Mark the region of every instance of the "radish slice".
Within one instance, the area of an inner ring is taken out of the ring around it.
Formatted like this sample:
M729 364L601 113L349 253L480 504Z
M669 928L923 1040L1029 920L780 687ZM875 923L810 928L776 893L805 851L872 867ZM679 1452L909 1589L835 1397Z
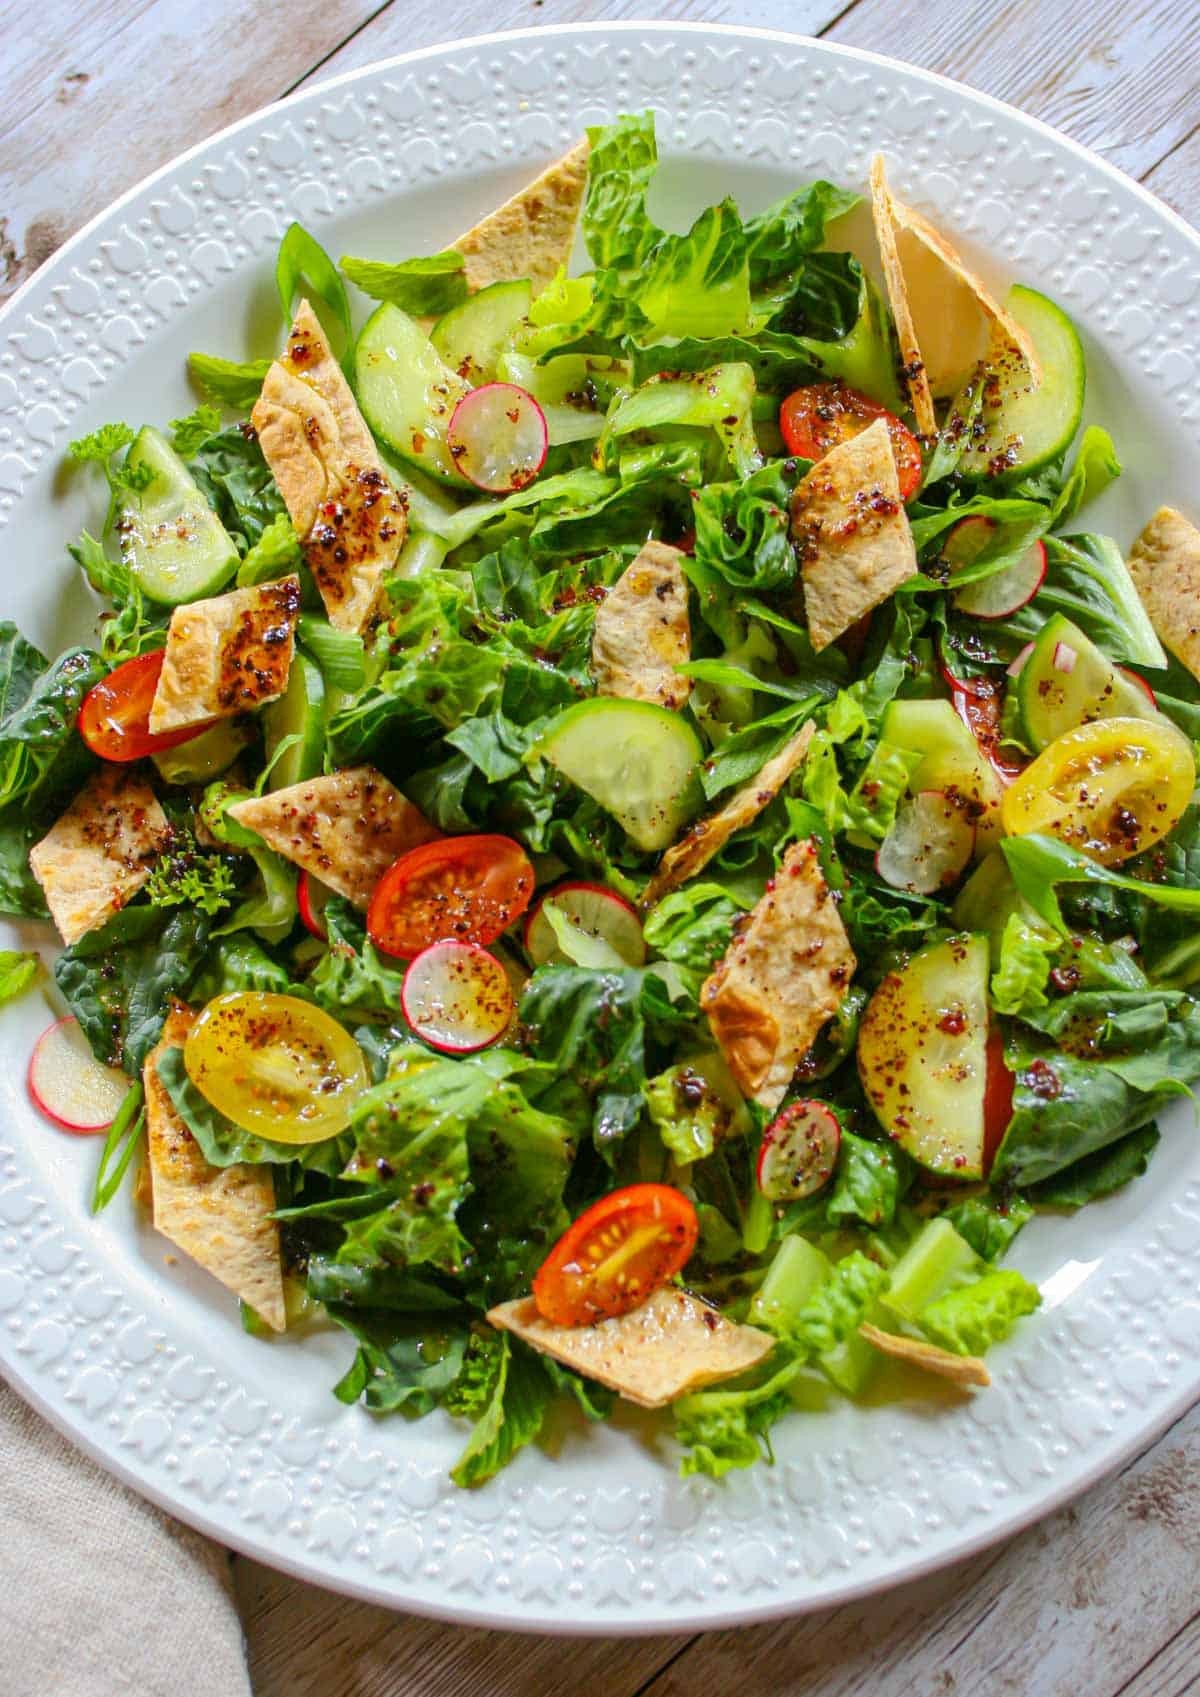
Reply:
M1072 673L1078 660L1078 652L1068 644L1060 641L1056 642L1052 662L1053 668L1063 674L1068 675Z
M763 1139L757 1165L757 1183L762 1194L770 1201L799 1200L814 1194L830 1180L835 1169L840 1145L840 1126L831 1108L818 1101L802 1099L789 1103L768 1127Z
M480 945L445 940L422 950L406 970L401 997L404 1015L418 1036L441 1052L458 1054L478 1050L498 1040L510 1025L515 1005L508 977L502 964Z
M982 619L996 619L1008 616L1033 598L1045 578L1046 556L1044 544L1038 540L1014 562L1003 570L954 590L952 599L957 610ZM950 584L954 584L954 570L968 567L990 542L996 527L995 521L981 515L971 515L959 522L950 532L941 550L952 569Z
M33 1050L28 1073L28 1089L35 1106L61 1129L86 1136L107 1131L129 1089L129 1081L121 1071L97 1063L74 1015L55 1022L39 1038Z
M457 470L477 487L489 493L504 494L524 489L535 480L545 461L549 441L546 418L534 397L518 385L496 382L470 391L458 402L450 419L447 442Z
M535 966L566 959L545 910L549 904L586 937L598 939L609 945L622 962L632 967L641 966L645 962L646 948L640 918L630 902L599 882L573 881L561 884L546 894L533 909L527 920L523 939L525 948Z
M927 790L901 804L892 828L876 853L875 866L880 876L893 887L924 895L933 893L954 882L972 858L977 828L961 798L936 790Z
M1021 672L1035 648L1035 643L1031 640L1020 650L1006 669L1006 675L1010 678L1016 678Z
M1148 681L1126 666L1116 666L1118 671L1145 694L1151 706L1157 710L1158 706L1156 694Z
M297 885L297 901L302 922L311 935L322 941L328 941L328 933L323 917L324 908L333 893L331 889L310 876L307 871L301 870Z

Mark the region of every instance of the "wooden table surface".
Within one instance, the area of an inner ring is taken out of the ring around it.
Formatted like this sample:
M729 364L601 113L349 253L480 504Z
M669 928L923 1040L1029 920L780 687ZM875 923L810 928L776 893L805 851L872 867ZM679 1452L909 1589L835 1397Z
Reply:
M1139 179L1192 222L1200 222L1200 0L736 0L607 0L460 0L456 8L428 0L44 0L34 20L32 0L0 2L0 300L13 291L72 231L145 174L231 121L303 85L412 48L488 30L648 16L773 27L821 35L943 72L1047 120ZM1200 1687L1200 1408L1123 1471L1038 1527L947 1572L872 1600L773 1626L692 1636L573 1642L452 1627L357 1604L239 1558L236 1568L256 1697L576 1697L584 1690L612 1697L755 1697L802 1692L811 1697L1179 1697Z

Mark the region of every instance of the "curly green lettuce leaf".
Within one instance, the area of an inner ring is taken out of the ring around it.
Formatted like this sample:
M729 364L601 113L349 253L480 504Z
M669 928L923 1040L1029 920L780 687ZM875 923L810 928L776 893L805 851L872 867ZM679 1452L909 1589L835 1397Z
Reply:
M6 1004L19 996L34 983L40 972L40 957L34 952L0 950L0 1005Z
M860 199L858 195L819 178L779 201L745 222L746 251L752 286L758 290L782 274L791 272L810 254L826 241L828 225L853 209Z
M220 431L222 423L221 408L215 404L203 403L186 416L170 421L171 445L177 454L186 461L194 456L208 439Z
M329 947L307 980L307 991L318 1004L339 1019L347 1018L404 1023L400 1010L404 970L384 959L367 936L362 916L348 901L336 896L328 900L324 912Z
M1047 1007L1049 999L1045 990L1060 947L1059 937L1027 923L1018 913L1011 913L1006 920L1000 940L999 962L990 983L993 1007L1001 1014L1017 1015Z
M242 556L246 555L272 523L285 513L284 503L256 436L233 426L204 440L187 467Z
M245 554L237 571L236 584L240 588L271 582L290 573L297 572L303 562L301 545L288 514L277 513Z
M587 132L590 146L586 192L581 221L586 247L593 262L597 267L638 269L664 234L648 217L645 200L658 163L652 111L634 115L622 115L611 125L590 127Z
M191 352L188 357L188 368L197 385L212 402L238 412L249 412L258 398L271 363L268 359L238 362L199 352Z
M1033 1217L1034 1209L1024 1196L1013 1190L981 1196L973 1196L954 1204L945 1210L944 1217L957 1232L983 1260L991 1262L1003 1256L1019 1231Z
M519 1015L531 1053L571 1087L582 1092L591 1106L592 1133L596 1148L610 1161L641 1115L646 1077L646 1025L642 1002L647 975L640 970L596 971L570 965L550 965L539 968L530 978L519 1005Z
M476 1487L494 1476L523 1447L535 1440L541 1430L553 1390L536 1357L504 1332L474 1333L461 1376L445 1397L447 1411L476 1422L465 1448L449 1477L460 1487Z
M990 1346L1007 1338L1020 1318L1035 1311L1042 1301L1039 1290L1014 1269L999 1269L987 1273L972 1283L951 1291L921 1310L918 1325L932 1341L958 1355L983 1355Z

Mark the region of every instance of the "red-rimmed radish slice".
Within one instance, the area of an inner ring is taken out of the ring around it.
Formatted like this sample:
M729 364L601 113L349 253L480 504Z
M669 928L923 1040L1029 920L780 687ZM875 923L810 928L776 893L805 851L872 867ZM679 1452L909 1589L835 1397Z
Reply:
M992 575L954 589L954 571L969 566L990 543L996 528L995 521L977 513L964 518L949 532L941 552L952 568L950 581L953 603L958 611L983 619L996 619L1008 616L1033 598L1045 579L1046 555L1043 542L1037 541L1013 563Z
M489 951L475 944L446 941L433 944L417 955L407 968L402 989L402 1008L408 1022L421 1039L442 1052L460 1054L478 1050L498 1040L508 1027L514 1012L513 994L503 965Z
M1118 665L1116 669L1133 684L1144 693L1151 706L1157 710L1158 706L1156 694L1148 681L1126 666Z
M814 1100L800 1099L789 1104L769 1125L763 1139L757 1165L757 1180L760 1191L768 1200L780 1202L805 1198L822 1188L831 1178L835 1169L840 1145L840 1128L836 1116L826 1104Z
M130 1087L127 1079L119 1070L97 1063L74 1015L53 1023L39 1038L33 1050L28 1073L28 1089L35 1106L59 1128L82 1136L106 1132Z
M1067 643L1060 641L1055 644L1052 660L1053 669L1065 675L1070 675L1074 670L1079 657L1076 649Z
M1034 651L1035 643L1031 641L1023 646L1006 669L1006 675L1010 678L1017 678Z
M547 422L539 404L529 392L515 384L496 382L472 390L457 403L450 420L447 442L457 470L475 486L489 493L504 494L521 490L533 482L545 462L548 444Z
M307 871L301 869L297 885L297 901L302 922L311 935L322 941L328 941L328 933L323 917L324 909L333 892L330 888L309 875Z
M628 966L639 967L645 962L646 950L641 921L633 904L605 885L587 881L570 881L559 885L544 895L531 912L525 926L524 945L535 967L565 958L545 909L549 903L586 937L603 940Z
M931 894L954 882L970 861L975 848L976 826L963 799L938 790L926 790L900 804L893 827L877 851L875 862L877 872L890 886L919 894Z

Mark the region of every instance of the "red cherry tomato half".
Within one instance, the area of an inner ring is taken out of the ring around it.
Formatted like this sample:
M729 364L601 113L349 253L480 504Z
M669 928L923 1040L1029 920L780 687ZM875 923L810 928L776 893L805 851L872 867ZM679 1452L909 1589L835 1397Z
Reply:
M989 1033L987 1045L984 1102L984 1133L983 1164L985 1173L989 1170L1012 1117L1015 1079L1005 1064L1003 1036L997 1028Z
M632 1311L681 1270L692 1254L698 1237L698 1218L693 1204L678 1190L663 1184L643 1183L616 1190L589 1207L562 1236L533 1279L533 1296L540 1315L552 1324L571 1326L591 1324Z
M185 744L209 728L211 721L175 731L152 734L147 725L164 658L165 650L155 650L123 663L88 692L81 705L77 722L80 735L91 751L109 762L130 762Z
M779 425L789 453L815 462L834 447L855 437L880 417L885 421L891 440L902 500L906 501L917 491L922 475L921 451L915 436L894 414L858 391L835 383L810 385L796 390L782 402Z
M526 909L534 889L534 872L520 844L503 835L482 834L445 838L419 846L399 858L383 876L374 890L368 912L367 929L373 943L387 954L409 960L436 942L457 941L488 945L497 939Z

